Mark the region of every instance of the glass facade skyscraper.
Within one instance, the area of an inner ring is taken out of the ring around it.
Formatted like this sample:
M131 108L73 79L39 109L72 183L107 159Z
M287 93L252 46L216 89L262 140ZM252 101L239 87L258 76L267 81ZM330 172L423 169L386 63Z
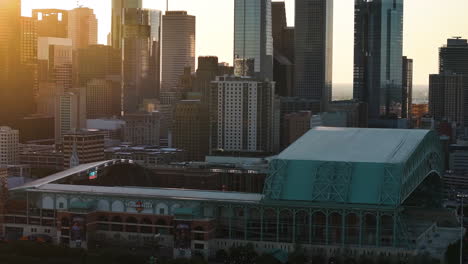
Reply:
M332 78L333 38L333 0L295 0L295 81L294 96L318 100L322 101L322 109L325 110L326 106L331 99Z
M271 0L235 0L234 19L234 61L239 60L249 61L254 58L255 70L255 76L262 79L267 78L273 81L273 42L272 31L271 8ZM237 70L237 72L247 72L244 70ZM238 63L238 68L243 65Z
M402 78L403 74L402 64L403 36L403 0L376 0L372 1L362 0L355 0L355 29L354 64L354 98L367 103L369 111L369 119L374 120L384 118L402 118L403 92L403 82Z
M156 98L158 86L154 82L159 79L159 44L155 41L160 38L158 31L160 27L161 16L161 12L156 10L131 8L123 9L122 53L123 75L123 109L124 113L130 113L137 112L143 99Z
M122 45L122 39L123 15L122 11L126 8L142 8L142 0L112 0L112 22L111 35L112 43L111 43L114 48L120 49Z

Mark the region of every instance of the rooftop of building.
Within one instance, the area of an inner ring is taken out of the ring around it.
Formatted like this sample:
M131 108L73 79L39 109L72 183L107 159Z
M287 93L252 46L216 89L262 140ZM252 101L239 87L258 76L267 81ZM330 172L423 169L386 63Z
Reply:
M121 197L123 193L128 197L164 198L199 200L201 201L206 200L213 200L225 202L256 203L260 202L262 198L262 194L213 191L206 191L182 189L145 188L143 187L114 187L94 186L74 185L52 184L45 184L35 189L31 189L31 191L58 193L78 193L76 192L91 194L96 194L110 196L117 196Z
M399 163L405 161L415 150L429 132L428 130L384 129L341 128L327 127L318 127L311 130L293 144L278 156L279 159L290 160L308 160L331 161L354 162L379 163Z

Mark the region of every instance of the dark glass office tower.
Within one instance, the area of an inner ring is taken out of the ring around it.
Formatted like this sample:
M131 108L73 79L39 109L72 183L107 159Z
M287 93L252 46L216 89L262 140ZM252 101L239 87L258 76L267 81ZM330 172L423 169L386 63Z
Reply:
M296 0L295 9L295 84L294 95L299 97L320 100L322 101L322 109L325 109L329 101L331 101L332 75L333 37L333 0Z
M459 74L463 74L468 75L468 43L467 39L463 39L459 37L447 40L447 45L440 48L439 57L439 73L452 74L450 73Z
M385 118L401 118L403 105L402 78L403 20L403 0L376 0L372 1L364 0L355 0L355 33L354 56L354 98L360 101L366 102L368 105L370 121Z
M402 83L403 87L402 92L402 118L406 118L411 119L412 107L412 103L413 81L413 59L407 58L405 55L402 60L403 62L403 66Z
M267 78L273 81L273 43L272 30L271 7L271 0L235 0L234 21L234 60L240 60L248 61L254 58L255 70L255 77L262 79ZM237 72L247 72L242 69ZM244 64L238 63L239 66Z
M122 19L123 17L122 10L125 8L142 8L142 0L112 0L112 25L111 32L112 46L117 49L121 49L122 43L122 29L123 23Z
M273 66L274 80L276 84L275 89L276 94L280 96L292 96L294 85L294 62L293 58L294 48L294 29L287 28L285 2L272 2L272 19L273 23L272 26L274 49L274 62Z
M141 103L147 98L155 98L157 91L154 83L156 71L155 69L158 64L153 57L154 48L153 47L155 37L158 33L153 32L152 21L160 21L161 13L160 11L144 9L127 8L123 10L123 20L124 22L122 35L123 39L122 42L123 86L123 109L124 113L130 113L137 112ZM159 27L159 24L155 26Z

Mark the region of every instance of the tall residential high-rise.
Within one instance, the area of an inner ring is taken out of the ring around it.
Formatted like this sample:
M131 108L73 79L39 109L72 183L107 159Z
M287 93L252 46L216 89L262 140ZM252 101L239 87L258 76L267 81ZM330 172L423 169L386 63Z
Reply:
M123 9L128 8L142 8L142 0L112 0L112 16L111 41L110 45L117 49L122 49L122 40L123 36L122 32L123 28Z
M209 109L208 105L199 100L182 100L175 105L172 129L173 141L173 147L187 151L187 157L189 161L204 161L209 152Z
M81 48L85 48L91 45L97 44L98 40L98 21L94 13L93 9L83 7L79 7L69 11L68 34L68 38L72 39L73 45L74 50Z
M19 162L19 131L11 129L10 127L0 126L0 165L17 165Z
M67 38L68 36L68 10L52 9L34 9L32 12L32 17L38 21L38 37L44 37Z
M84 87L90 79L105 79L111 76L120 79L121 73L121 51L110 46L100 45L91 45L86 48L78 49L75 53L73 61L73 65L74 87Z
M372 1L362 0L355 0L355 28L354 51L354 99L367 103L369 111L369 121L385 118L401 118L403 106L402 67L403 37L403 0L376 0Z
M196 20L195 16L188 15L186 11L167 11L163 17L162 29L162 67L161 90L176 90L178 87L180 77L184 74L184 67L190 67L193 71L195 68L195 28Z
M72 91L66 92L56 96L55 111L55 140L57 144L61 143L63 135L68 132L81 129L86 127L86 102L85 89L73 89Z
M159 74L157 67L158 64L152 55L159 50L154 40L159 33L157 29L161 25L155 24L156 29L152 27L152 22L159 22L160 11L155 10L128 8L123 10L122 53L123 73L123 109L124 113L128 113L137 112L141 103L147 98L155 98L158 92L155 83L156 78L155 75Z
M411 119L412 108L412 104L413 82L413 59L408 58L405 56L403 57L402 76L402 85L403 83L402 92L402 118L406 118Z
M276 103L275 96L275 83L271 81L260 81L255 78L224 76L218 76L214 82L212 82L210 103L211 151L231 152L262 153L276 153L279 149L279 107Z
M322 101L322 109L326 109L326 105L331 101L332 93L333 29L333 0L295 0L295 81L294 96L313 99Z
M234 60L239 59L246 61L253 59L255 67L254 68L255 77L263 79L273 80L273 44L272 27L271 0L234 0ZM243 67L244 64L234 63L235 67ZM244 70L235 70L238 72L247 72Z

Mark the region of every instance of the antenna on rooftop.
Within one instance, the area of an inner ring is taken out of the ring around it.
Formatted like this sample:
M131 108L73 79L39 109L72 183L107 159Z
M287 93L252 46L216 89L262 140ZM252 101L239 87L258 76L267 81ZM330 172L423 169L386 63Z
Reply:
M166 0L166 12L169 11L169 0Z

